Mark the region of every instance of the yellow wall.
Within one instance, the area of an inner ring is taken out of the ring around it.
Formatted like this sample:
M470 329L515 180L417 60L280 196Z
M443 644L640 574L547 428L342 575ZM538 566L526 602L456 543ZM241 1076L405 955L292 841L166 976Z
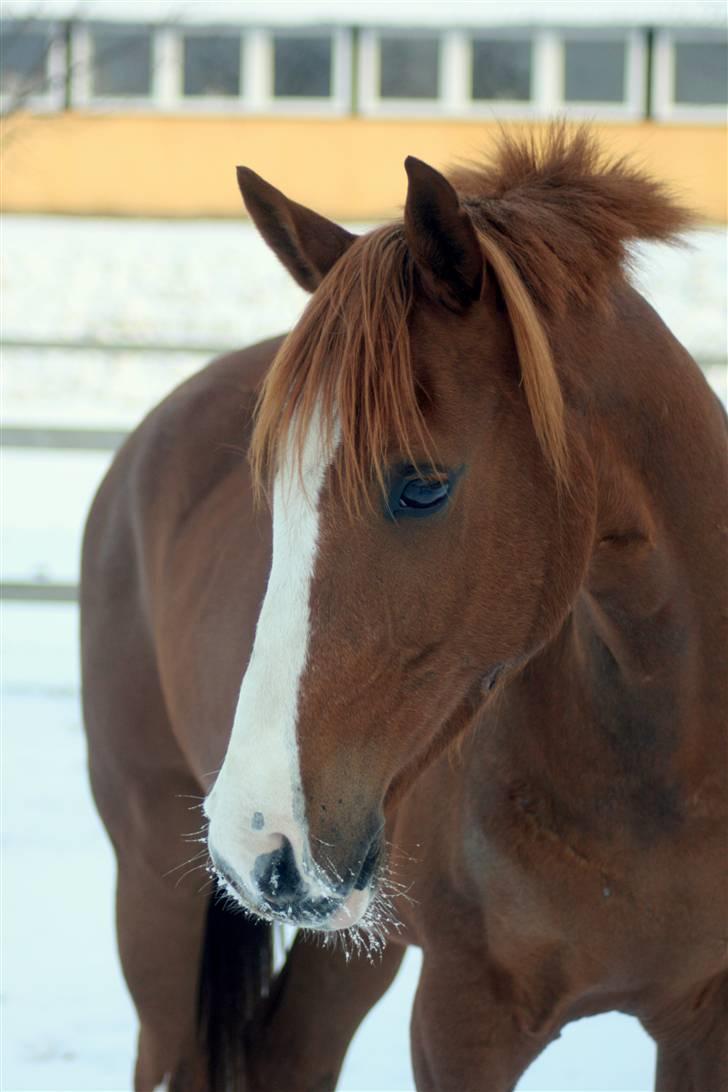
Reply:
M173 216L237 216L242 213L233 170L235 163L247 164L300 201L338 219L376 218L396 214L405 192L404 156L412 153L442 168L460 157L472 157L487 149L497 132L496 124L482 121L368 119L360 117L321 119L140 115L105 115L74 112L52 116L14 116L7 121L0 142L2 157L0 205L4 211ZM643 123L600 123L597 127L608 150L632 155L657 177L673 184L682 197L709 221L725 223L727 219L728 138L724 126Z

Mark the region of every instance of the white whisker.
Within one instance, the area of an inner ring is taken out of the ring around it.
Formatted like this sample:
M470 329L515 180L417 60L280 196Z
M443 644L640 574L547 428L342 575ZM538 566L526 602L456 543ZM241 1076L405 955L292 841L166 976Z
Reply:
M207 850L202 850L188 859L179 863L178 865L174 866L165 873L164 873L162 878L166 879L171 875L180 869L193 863L200 860L202 858L207 856Z
M205 862L201 862L188 870L179 877L175 884L175 888L178 888L185 879L189 876L201 869L205 868Z

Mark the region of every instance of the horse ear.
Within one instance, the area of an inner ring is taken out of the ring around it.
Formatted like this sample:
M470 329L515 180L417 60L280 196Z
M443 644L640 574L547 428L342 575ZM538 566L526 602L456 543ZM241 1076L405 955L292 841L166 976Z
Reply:
M263 238L299 284L309 292L313 292L326 274L357 237L338 225L303 206L292 201L250 169L237 166L238 184L247 209Z
M417 158L410 156L404 161L409 181L404 220L407 241L426 288L433 297L453 310L461 311L479 297L484 273L484 259L471 218L460 204L457 194L445 177L432 167Z

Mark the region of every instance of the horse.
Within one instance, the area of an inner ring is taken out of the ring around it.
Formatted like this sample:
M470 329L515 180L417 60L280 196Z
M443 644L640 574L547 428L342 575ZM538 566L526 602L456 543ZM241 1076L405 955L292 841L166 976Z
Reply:
M610 1010L633 1014L656 1042L658 1092L724 1092L728 1088L726 534L726 415L693 360L629 281L629 249L637 240L676 240L692 219L666 187L627 161L608 158L590 131L557 127L539 136L504 136L493 157L443 173L410 156L404 217L358 236L295 202L246 167L237 169L242 198L260 233L311 300L289 335L222 357L179 387L147 417L119 452L93 503L84 538L81 593L84 708L92 790L118 859L117 918L120 958L140 1022L134 1088L146 1092L164 1083L175 1092L322 1092L333 1089L354 1029L391 983L408 944L424 954L411 1020L412 1065L421 1092L505 1092L569 1021ZM282 966L272 963L277 923L297 929ZM186 835L200 853L184 865Z

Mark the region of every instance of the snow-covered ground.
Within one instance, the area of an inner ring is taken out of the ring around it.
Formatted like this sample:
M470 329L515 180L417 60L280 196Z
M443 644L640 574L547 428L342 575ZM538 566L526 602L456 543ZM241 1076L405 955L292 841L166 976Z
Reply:
M238 346L287 328L307 298L276 260L248 221L168 221L6 215L2 221L3 265L3 336L144 343ZM690 232L685 247L640 246L636 270L637 284L698 359L726 356L725 303L726 271L726 231L719 227ZM356 232L366 225L346 225Z
M2 419L6 423L129 427L179 381L202 365L212 350L243 345L286 330L295 322L307 299L247 222L186 221L182 222L6 216L2 223L2 335L4 342L51 342L55 348L4 348L2 375ZM726 290L726 231L719 228L691 233L685 247L644 246L637 255L635 280L667 323L701 363L724 363L728 354L725 308ZM205 346L202 352L133 351L133 346ZM101 348L63 349L66 342L100 346L123 344L124 352L110 352ZM725 385L724 374L715 373L716 383Z
M77 611L72 604L3 603L1 611L3 771L3 846L2 1089L48 1091L128 1089L133 1050L134 1016L118 969L113 936L113 871L111 855L87 790L78 694ZM9 217L3 222L2 335L5 341L223 347L247 343L289 327L306 300L246 224L142 222ZM207 353L63 348L24 348L16 346L3 350L1 418L6 425L127 428L178 381L203 363ZM104 452L8 450L2 452L3 579L74 582L83 514L110 457ZM640 256L639 281L671 327L701 361L712 362L711 380L724 394L726 234L717 230L695 233L687 251L646 248ZM572 1025L524 1077L518 1088L532 1092L645 1092L651 1085L655 1050L634 1020L611 1014ZM353 1044L339 1088L399 1092L413 1087L408 1058L408 1022L419 959L413 951L389 994L368 1018Z

